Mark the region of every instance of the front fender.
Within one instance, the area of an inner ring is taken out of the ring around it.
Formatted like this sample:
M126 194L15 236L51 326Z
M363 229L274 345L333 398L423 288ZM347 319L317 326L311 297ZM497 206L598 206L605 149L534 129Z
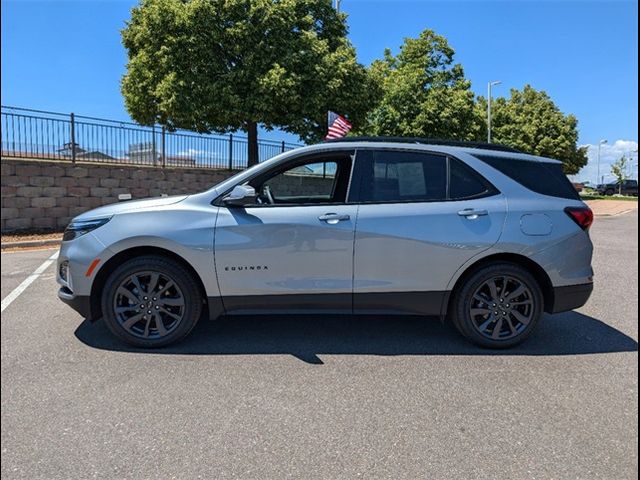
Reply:
M180 257L190 265L198 274L204 286L207 296L211 297L220 296L216 276L213 249L215 218L218 208L212 207L204 212L190 210L133 212L114 216L108 224L94 232L95 236L106 246L111 255L100 264L101 269L111 257L130 249L149 247L167 250Z

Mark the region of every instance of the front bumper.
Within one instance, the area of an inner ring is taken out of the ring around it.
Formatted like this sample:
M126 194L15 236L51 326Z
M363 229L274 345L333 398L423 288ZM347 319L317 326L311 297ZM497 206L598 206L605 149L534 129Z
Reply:
M589 298L593 290L593 283L585 283L587 284L582 284L559 287L554 287L554 299L552 313L558 313L572 310L583 306Z
M87 319L92 320L91 315L91 304L89 296L74 295L72 291L67 287L61 287L58 291L58 298L75 310L82 316Z
M61 288L58 292L58 297L78 311L74 305L88 303L84 298L88 298L91 294L93 283L100 267L111 257L112 254L92 232L71 241L62 241L58 258L56 279ZM88 269L96 259L99 260L98 266L90 275Z

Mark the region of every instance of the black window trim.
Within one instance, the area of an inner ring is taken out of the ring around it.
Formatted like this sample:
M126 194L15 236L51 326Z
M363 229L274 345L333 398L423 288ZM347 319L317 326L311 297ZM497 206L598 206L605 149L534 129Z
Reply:
M350 180L350 187L354 180L354 174L358 171L357 186L357 190L354 198L349 197L350 190L348 190L347 203L361 205L390 204L434 203L443 203L468 201L496 196L501 194L500 190L496 187L483 175L465 162L459 158L449 154L430 150L405 148L391 147L366 147L357 149L354 161L352 165L352 174ZM447 198L443 199L426 200L422 199L412 200L388 200L384 201L380 200L364 201L360 200L361 186L362 177L360 169L356 170L356 165L358 161L358 151L371 151L374 155L376 151L393 151L415 153L420 153L438 156L446 158L446 175L447 177L445 190ZM472 170L485 185L488 189L483 193L468 197L451 199L450 196L450 159L456 160Z

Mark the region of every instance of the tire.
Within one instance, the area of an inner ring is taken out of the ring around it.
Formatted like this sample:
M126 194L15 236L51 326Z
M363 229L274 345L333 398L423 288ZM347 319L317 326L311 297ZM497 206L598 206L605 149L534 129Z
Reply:
M540 287L531 273L518 265L509 263L499 263L482 267L467 278L458 290L453 299L451 317L454 324L461 334L474 343L482 347L497 349L510 348L523 342L534 330L542 314L544 305L543 295Z
M609 189L610 190L606 190L605 193L606 196L612 196L614 195L614 191Z
M203 296L196 280L186 268L172 259L156 255L148 255L131 259L116 268L109 276L105 284L101 301L103 317L108 328L116 337L133 346L145 348L156 348L175 343L183 339L192 331L200 317L203 305Z

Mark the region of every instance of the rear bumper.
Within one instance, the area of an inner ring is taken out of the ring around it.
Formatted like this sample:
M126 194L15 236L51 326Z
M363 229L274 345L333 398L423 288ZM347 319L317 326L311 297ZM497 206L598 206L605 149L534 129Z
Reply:
M91 311L90 296L82 296L74 295L67 287L63 287L58 290L58 298L75 310L82 316L87 319L91 320Z
M572 310L583 306L589 298L593 290L593 283L583 284L559 287L554 287L554 303L551 313L558 313Z

